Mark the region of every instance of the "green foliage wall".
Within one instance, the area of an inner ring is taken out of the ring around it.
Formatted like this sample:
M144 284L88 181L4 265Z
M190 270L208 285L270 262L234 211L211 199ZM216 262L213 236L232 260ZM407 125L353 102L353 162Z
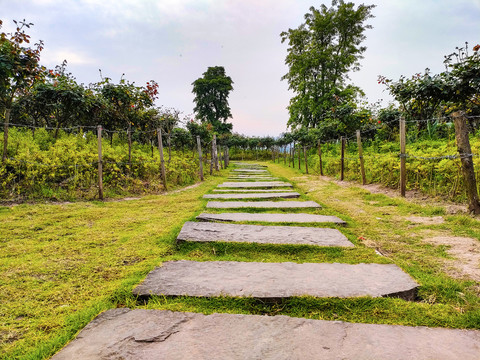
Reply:
M41 198L64 200L83 198L94 199L97 195L98 170L97 136L92 133L68 134L61 131L55 141L52 133L42 129L37 129L34 136L31 131L25 129L11 128L8 157L4 164L0 164L0 198L5 200L16 199ZM107 197L129 193L157 192L162 190L159 168L160 159L157 149L150 146L134 143L132 150L132 165L128 165L128 144L116 135L111 144L109 140L102 141L104 190ZM191 151L183 152L173 150L170 163L166 161L167 182L172 186L192 183L198 179L198 158Z

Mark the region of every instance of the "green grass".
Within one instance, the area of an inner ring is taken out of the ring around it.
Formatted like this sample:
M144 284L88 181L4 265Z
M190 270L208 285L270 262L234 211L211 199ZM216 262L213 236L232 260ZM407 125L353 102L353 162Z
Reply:
M292 180L304 200L314 200L323 205L322 209L303 209L295 211L338 216L348 222L346 226L330 226L338 229L357 247L348 249L307 246L227 243L176 243L175 239L183 224L205 210L207 200L201 198L226 178L227 171L210 178L197 187L166 195L147 196L137 200L113 202L81 202L70 204L25 204L12 207L0 207L0 352L3 359L46 359L62 347L93 318L105 309L120 307L162 309L210 314L215 312L249 314L285 315L306 318L371 323L434 326L458 328L480 328L480 303L478 289L473 281L455 279L446 272L445 263L452 259L445 247L428 244L422 241L421 231L448 231L458 236L480 237L480 222L467 216L445 216L445 223L433 225L413 225L404 218L409 215L424 216L444 215L444 208L412 203L406 200L371 194L358 187L343 187L311 175L306 176L288 167L268 163L273 175ZM394 263L403 268L421 284L418 302L409 302L393 298L325 299L298 297L273 303L247 298L152 297L146 304L136 300L131 290L156 266L166 261L179 259L202 261L322 262L359 263ZM296 226L325 226L325 224L296 224ZM279 212L271 209L255 210L255 212ZM245 212L253 209L229 210ZM384 256L377 255L375 249L379 250ZM281 225L258 222L254 224Z

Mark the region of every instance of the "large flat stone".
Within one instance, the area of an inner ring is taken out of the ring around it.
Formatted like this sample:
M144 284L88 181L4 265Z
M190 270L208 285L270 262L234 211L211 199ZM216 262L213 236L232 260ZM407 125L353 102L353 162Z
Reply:
M280 181L265 182L225 182L221 184L218 185L219 188L264 188L285 187L292 187L292 184Z
M297 198L301 195L296 192L281 192L277 193L246 193L238 194L240 193L228 194L207 194L203 196L203 198L212 199L262 199L285 198Z
M392 296L407 299L414 299L418 284L398 267L392 264L360 264L318 263L269 263L247 262L217 261L200 262L182 260L167 262L151 271L144 281L133 290L134 294L143 297L147 297L151 295L212 297L225 295L243 297L252 297L260 299L271 300L307 295L317 297L337 297L342 298L367 296L376 297Z
M249 201L208 201L206 208L218 209L239 208L270 208L274 209L297 208L320 208L321 206L317 203L313 201Z
M229 177L228 180L231 181L253 181L275 181L279 180L279 178L267 177L263 178L259 177L250 178L240 177Z
M254 359L299 360L335 359L351 360L429 360L433 359L452 360L478 360L480 352L480 331L437 328L352 323L296 318L285 316L273 316L226 314L203 314L140 309L117 308L105 311L89 323L70 344L53 356L52 360L70 360L74 359L91 360L105 359L144 360L235 360Z
M208 242L216 241L231 242L241 242L271 244L285 244L304 245L327 246L350 247L354 246L338 229L308 227L288 226L270 226L233 224L202 222L186 222L183 227L178 236L176 241L185 241Z
M318 215L301 213L284 213L280 214L260 213L251 214L249 213L231 213L213 214L203 213L196 217L197 220L206 221L223 221L227 222L242 221L250 221L265 222L280 223L284 222L291 223L328 223L345 224L346 222L335 216Z
M243 168L245 169L233 169L234 172L251 173L268 173L268 171L263 169L249 169Z
M215 192L234 193L254 193L259 192L263 193L272 192L292 192L295 190L289 189L216 189L212 190Z

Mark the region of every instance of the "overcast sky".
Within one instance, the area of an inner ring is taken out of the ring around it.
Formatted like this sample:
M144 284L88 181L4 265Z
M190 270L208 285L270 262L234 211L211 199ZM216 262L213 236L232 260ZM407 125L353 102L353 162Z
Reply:
M152 78L159 83L159 98L157 105L177 108L187 115L193 112L192 82L203 75L209 66L224 66L235 85L229 101L233 116L233 131L248 135L277 135L287 130L289 94L288 83L279 79L288 71L284 63L287 45L281 43L280 33L290 28L296 28L304 21L303 16L312 5L318 8L323 2L329 7L331 2L296 0L0 0L0 17L4 22L3 31L13 30L12 20L26 20L35 24L29 32L35 40L44 39L45 47L40 60L43 65L52 68L66 59L69 71L81 82L86 84L100 80L98 69L116 83L124 72L126 79L142 86ZM468 40L471 47L480 42L480 0L379 0L365 3L377 5L369 22L374 28L366 32L367 40L362 69L351 76L352 82L364 90L370 102L389 98L383 87L376 82L379 74L396 79L402 74L410 76L429 67L434 73L443 71L443 57Z

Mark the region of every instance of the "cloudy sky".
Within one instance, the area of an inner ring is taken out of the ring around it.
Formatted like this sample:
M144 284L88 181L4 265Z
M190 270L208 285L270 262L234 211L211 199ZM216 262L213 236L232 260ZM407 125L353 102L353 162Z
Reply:
M0 0L0 17L4 22L3 31L13 30L12 20L26 20L35 24L29 32L34 40L44 39L45 47L40 61L44 65L51 68L67 59L69 71L81 82L86 84L100 80L98 69L116 83L124 72L127 79L141 85L153 78L160 84L158 105L177 108L187 115L193 112L192 82L201 76L209 66L223 66L234 81L234 90L228 98L233 116L234 131L248 135L277 135L285 131L288 118L287 106L291 96L286 82L279 80L288 70L284 64L287 45L281 43L279 34L289 28L297 28L303 21L303 16L312 5L318 8L322 2L329 6L331 1L294 0ZM366 51L362 69L351 76L352 81L366 92L370 103L382 99L389 102L389 96L376 81L379 74L395 79L402 75L411 75L429 68L434 72L443 72L443 57L468 41L472 46L480 42L480 0L377 0L366 4L376 4L370 23L374 28L367 31Z

